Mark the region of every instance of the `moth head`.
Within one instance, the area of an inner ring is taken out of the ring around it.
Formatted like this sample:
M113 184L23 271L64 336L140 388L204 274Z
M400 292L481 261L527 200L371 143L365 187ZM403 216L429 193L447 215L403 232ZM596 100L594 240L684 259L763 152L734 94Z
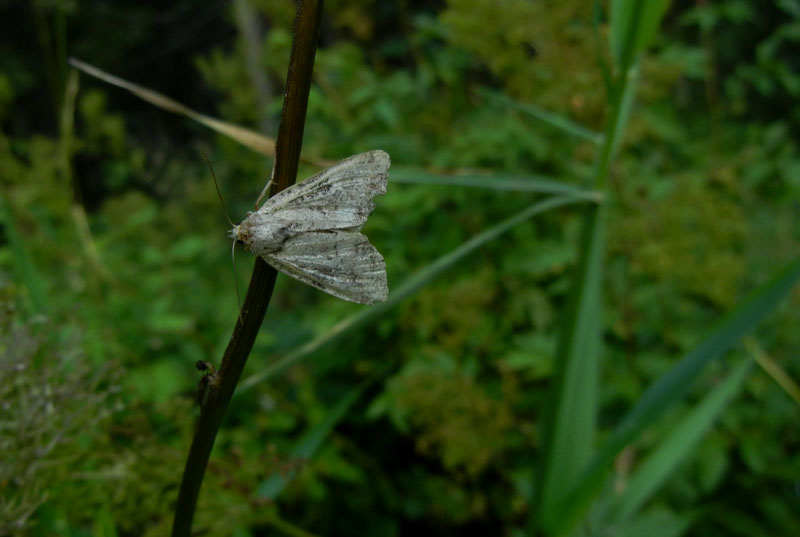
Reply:
M237 243L242 243L246 244L248 241L249 233L244 229L243 229L241 225L236 225L229 231L229 237L233 238Z

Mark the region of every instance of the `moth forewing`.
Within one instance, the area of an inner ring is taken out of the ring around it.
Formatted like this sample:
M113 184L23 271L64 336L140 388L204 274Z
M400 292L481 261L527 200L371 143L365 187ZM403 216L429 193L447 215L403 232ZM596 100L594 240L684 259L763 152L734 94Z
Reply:
M329 229L360 229L374 208L373 196L386 194L387 174L390 163L390 156L382 150L375 150L350 157L287 189L267 200L255 214L263 212L269 214L271 219L285 220L295 222L297 231Z
M384 258L362 233L333 230L301 233L288 239L280 250L263 256L266 262L290 276L339 298L363 304L369 304L387 299L388 290Z
M374 207L373 196L385 194L390 157L385 151L376 150L350 157L300 183L286 189L269 199L231 231L231 236L274 267L302 281L340 298L361 303L369 303L386 298L388 292L385 264L382 256L359 231Z

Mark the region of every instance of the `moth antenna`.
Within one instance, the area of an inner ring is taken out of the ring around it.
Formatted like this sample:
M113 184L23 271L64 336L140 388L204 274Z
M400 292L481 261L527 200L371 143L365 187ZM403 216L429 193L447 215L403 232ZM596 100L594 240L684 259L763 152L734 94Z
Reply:
M242 316L242 305L239 292L238 285L238 279L236 278L235 265L235 249L236 243L235 238L232 242L231 257L232 255L232 270L234 278L235 287L238 305L239 307L239 323L243 325Z
M212 166L205 152L202 153L212 175L213 180L219 199L227 220L232 227L235 227L227 211L214 171Z
M227 220L232 227L236 227L233 223L228 213L212 166L205 152L202 153L212 175L213 180L219 199ZM242 314L241 316L242 307L238 285L238 281L236 277L235 266L235 249L236 241L235 238L232 242L231 257L232 255L232 270L233 274L238 305L238 314L240 325L242 322Z

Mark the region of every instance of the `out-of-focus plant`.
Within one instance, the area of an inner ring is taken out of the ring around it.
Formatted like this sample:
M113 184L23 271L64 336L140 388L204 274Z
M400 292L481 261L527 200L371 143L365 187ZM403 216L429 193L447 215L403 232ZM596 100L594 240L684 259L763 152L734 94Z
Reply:
M94 447L111 421L111 417L120 410L118 373L110 366L98 368L87 360L73 336L53 329L53 325L41 318L22 323L14 319L14 308L9 302L0 304L0 448L0 468L0 535L21 535L29 525L31 515L46 501L56 499L63 494L74 495L86 481L85 473L91 470L95 460Z

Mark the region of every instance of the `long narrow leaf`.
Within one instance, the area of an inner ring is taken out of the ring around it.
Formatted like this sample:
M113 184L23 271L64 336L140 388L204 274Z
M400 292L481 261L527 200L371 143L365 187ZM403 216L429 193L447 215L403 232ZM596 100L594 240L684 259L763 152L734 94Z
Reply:
M605 190L611 167L611 163L620 147L624 137L625 129L629 120L638 82L638 63L630 65L623 78L619 79L617 84L612 86L610 96L613 113L610 117L606 129L605 142L600 150L595 169L595 188Z
M574 486L572 491L555 511L554 518L560 521L560 527L571 527L586 511L588 506L600 489L607 476L614 458L623 448L666 410L679 401L689 388L692 382L709 362L719 357L774 310L791 291L800 279L800 256L751 294L745 301L718 324L708 338L682 358L668 373L664 375L647 390L637 404L621 421L581 478Z
M484 89L479 89L475 92L489 100L517 109L566 133L575 137L586 140L599 145L602 141L603 135L588 128L564 116L550 112L537 106L530 104L520 103L504 95Z
M290 352L269 366L240 382L237 394L245 391L305 358L321 347L380 316L422 288L473 251L534 216L555 208L578 202L579 200L569 197L552 197L527 207L522 211L473 237L455 249L432 262L391 292L386 301L362 309L349 317L344 319L314 339Z
M600 283L603 254L603 230L605 211L597 207L587 207L578 264L566 314L563 321L556 358L557 367L550 389L548 411L545 424L545 441L540 469L535 477L532 529L555 535L566 535L575 521L561 516L561 506L581 478L581 472L590 460L596 425L596 396L599 368L601 301ZM595 165L594 188L605 189L611 169L611 162L622 138L627 120L630 100L634 94L635 80L624 77L617 79L609 96L611 108L605 132Z
M614 137L610 145L610 158L613 159L616 155L623 141L623 134L630 118L631 113L638 84L638 76L639 72L638 63L632 66L628 71L626 83L621 95L619 112L615 118Z
M640 30L637 34L637 39L634 45L635 52L638 54L644 52L651 43L657 34L662 19L669 5L669 0L649 0L646 2L642 2L644 8L640 20Z
M686 416L672 429L667 437L660 441L657 448L643 462L628 482L624 491L615 501L610 511L609 518L612 523L618 523L633 515L665 481L675 469L692 451L701 439L711 428L715 421L738 391L746 378L752 364L750 360L741 362L726 379L716 387Z
M605 37L606 30L605 15L605 3L600 0L593 0L592 11L592 32L598 51L606 44ZM599 70L602 76L605 90L607 94L610 94L612 85L612 76L610 63L606 55L598 54L595 58Z
M549 520L548 515L563 497L568 493L581 470L591 457L596 423L598 361L600 344L601 282L603 251L603 226L604 212L601 207L585 207L583 235L580 246L581 255L576 270L567 311L564 317L556 357L556 369L550 391L541 469L537 474L535 506L539 522L546 527L556 525L556 521Z
M612 55L619 72L626 73L630 66L636 62L636 58L645 50L655 36L664 13L668 5L667 0L649 0L645 2L638 0L612 0L610 14L610 33L609 38Z
M461 186L503 191L542 193L575 197L581 199L598 202L602 201L602 193L577 187L563 182L540 176L474 175L450 175L436 174L420 170L400 167L402 168L392 168L390 181L399 183L450 186Z
M227 136L258 153L274 157L275 151L275 144L274 140L259 133L197 112L174 100L164 95L111 74L75 58L70 58L69 63L74 67L88 74L108 83L126 90L149 103L173 113L185 116L202 124L223 135Z

